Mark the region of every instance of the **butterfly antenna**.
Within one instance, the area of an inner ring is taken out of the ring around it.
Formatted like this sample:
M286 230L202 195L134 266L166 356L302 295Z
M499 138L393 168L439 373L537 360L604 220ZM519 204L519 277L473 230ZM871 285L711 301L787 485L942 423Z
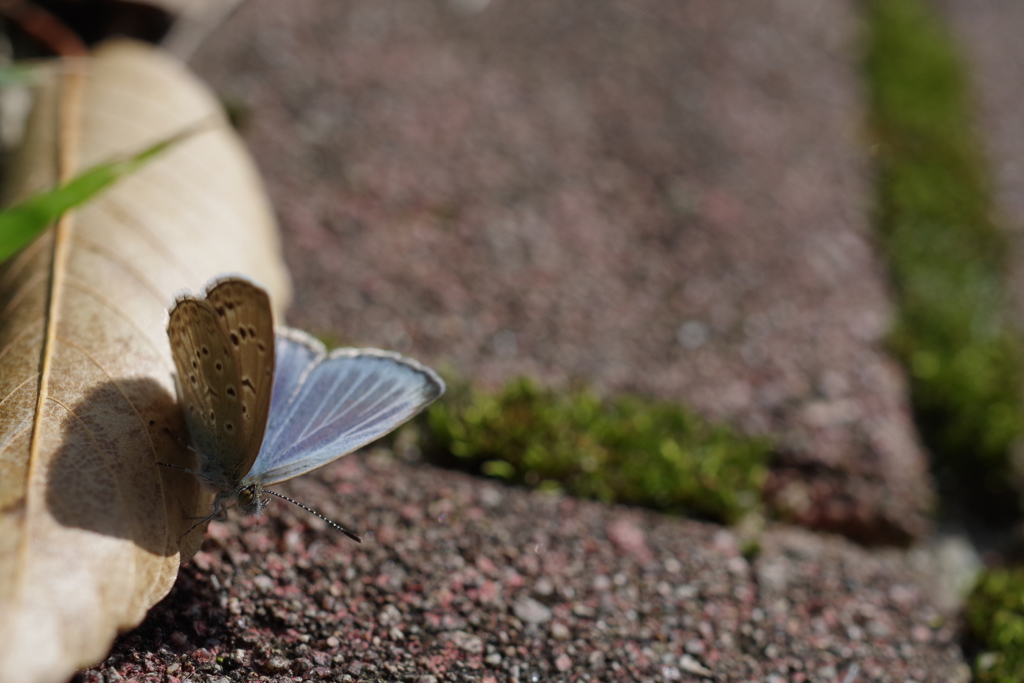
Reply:
M286 496L263 488L263 492L272 494L279 498L283 499L303 509L319 518L334 528L340 531L354 541L361 543L360 536L345 528L316 511Z
M194 475L209 482L211 479L200 472L193 469L158 461L157 464L163 466L184 471ZM173 438L182 446L196 454L199 455L198 451L190 445L181 440L177 435L172 433L170 430L165 428L164 433Z
M194 448L191 444L187 443L181 439L178 435L172 432L168 429L164 427L163 431L165 434L171 437L176 441L183 447L197 455L200 455L199 451Z
M168 463L160 462L158 460L157 464L163 466L184 471L185 471L197 476L203 476L198 472L192 469Z
M188 472L194 474L198 475L198 473L190 468L188 468L168 463L160 462L158 460L157 464L163 466L180 470Z
M205 480L209 482L213 482L210 478L198 471L188 468L168 463L161 462L157 462L157 464L163 466L187 472L195 476Z

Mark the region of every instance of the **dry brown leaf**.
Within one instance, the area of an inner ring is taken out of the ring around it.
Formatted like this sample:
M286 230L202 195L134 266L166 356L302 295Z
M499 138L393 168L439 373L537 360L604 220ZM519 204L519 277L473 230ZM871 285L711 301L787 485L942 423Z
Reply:
M252 164L209 93L180 64L141 44L119 42L103 47L91 58L54 65L40 92L22 151L11 172L7 200L15 200L117 155L131 154L170 134L208 119L212 124L71 215L0 270L0 675L6 682L60 681L104 656L117 632L135 626L173 584L180 561L189 558L201 540L202 529L185 536L190 516L208 510L193 476L156 465L160 461L187 465L192 458L180 445L186 434L175 398L172 361L165 330L167 309L177 289L200 289L210 277L227 272L244 273L268 288L279 316L290 295L275 225Z

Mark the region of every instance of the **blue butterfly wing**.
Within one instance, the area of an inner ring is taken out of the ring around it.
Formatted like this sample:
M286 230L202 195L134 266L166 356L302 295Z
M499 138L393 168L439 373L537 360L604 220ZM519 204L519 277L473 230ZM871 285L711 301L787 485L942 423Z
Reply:
M317 363L326 357L326 348L319 340L300 330L278 326L275 330L275 347L276 363L270 410L271 419L268 423L266 435L273 428L273 416L280 416L307 375ZM268 440L265 435L264 444Z
M432 370L400 355L374 349L337 349L328 356L316 353L319 343L305 335L281 331L277 343L277 366L270 418L262 448L246 480L269 485L290 479L322 466L387 434L414 416L444 392L444 383Z

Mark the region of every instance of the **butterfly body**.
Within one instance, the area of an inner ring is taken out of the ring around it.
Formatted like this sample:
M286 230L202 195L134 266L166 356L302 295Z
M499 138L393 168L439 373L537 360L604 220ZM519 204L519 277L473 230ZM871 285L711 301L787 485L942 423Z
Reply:
M416 414L444 391L444 383L432 370L398 354L372 349L339 349L328 354L322 343L304 332L284 327L274 328L269 299L262 289L242 278L230 277L213 281L203 295L180 295L170 313L168 333L177 372L177 387L190 435L199 455L199 468L195 473L215 494L212 516L231 502L249 516L262 512L264 487L291 479L326 464L386 434Z

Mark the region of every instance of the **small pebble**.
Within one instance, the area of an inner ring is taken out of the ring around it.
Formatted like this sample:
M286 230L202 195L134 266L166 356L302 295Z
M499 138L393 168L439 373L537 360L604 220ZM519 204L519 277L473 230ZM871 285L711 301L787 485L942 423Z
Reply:
M289 668L289 664L287 660L280 656L274 656L269 659L260 667L263 672L269 674L275 674L283 672Z
M275 583L273 579L265 575L258 575L253 578L253 583L260 592L265 593L269 593L274 587Z
M531 598L522 598L514 604L513 609L516 616L523 621L528 623L539 624L549 621L552 617L552 613L549 608L537 601Z
M680 659L679 665L685 672L703 676L712 676L712 671L703 666L700 662L690 655L684 654Z

